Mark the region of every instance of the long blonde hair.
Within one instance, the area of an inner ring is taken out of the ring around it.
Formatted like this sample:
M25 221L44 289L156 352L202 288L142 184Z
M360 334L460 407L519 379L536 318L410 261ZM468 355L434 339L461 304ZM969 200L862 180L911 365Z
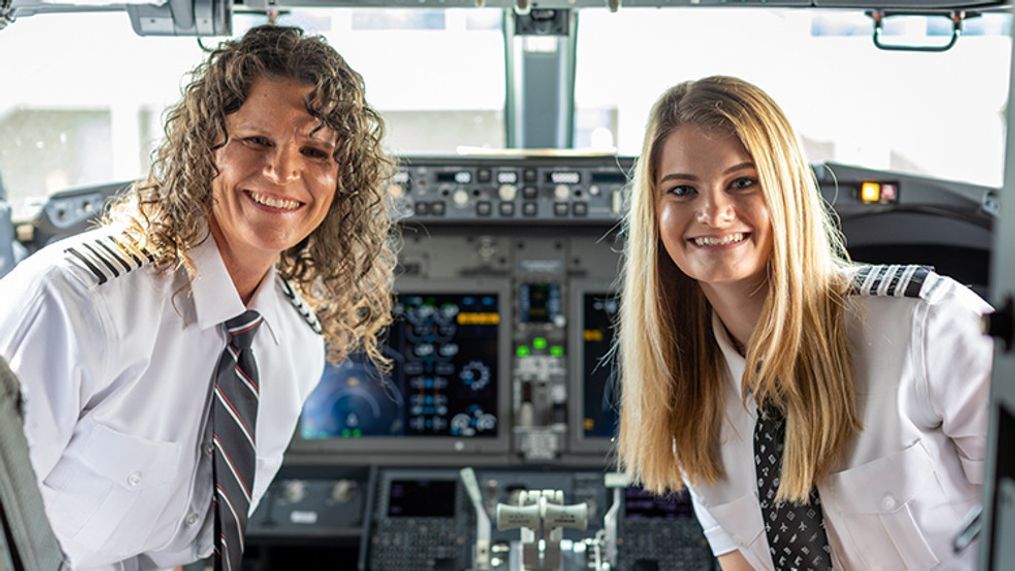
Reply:
M751 394L761 408L775 407L785 415L787 424L779 499L806 502L814 482L824 475L859 427L843 309L852 267L793 130L779 106L760 89L739 79L717 76L680 84L666 91L652 108L635 174L627 218L618 345L622 382L621 415L617 454L621 464L632 478L656 493L682 489L681 475L693 484L714 483L726 475L718 453L724 406L724 361L711 329L712 309L697 283L679 270L661 246L656 208L656 177L662 144L678 125L691 124L733 133L753 158L772 225L774 245L767 267L766 298L759 320L747 346L742 395Z
M241 108L254 81L263 76L294 79L314 88L306 100L307 112L339 135L333 157L340 168L335 197L322 224L305 239L282 254L277 269L317 312L329 350L328 359L337 363L353 350L363 350L380 366L388 364L381 352L377 338L391 320L393 273L396 262L397 236L394 232L387 183L394 164L382 150L383 120L366 102L363 80L322 37L304 36L302 30L293 27L263 26L252 29L239 39L223 42L194 72L180 102L167 111L164 142L156 151L150 175L112 206L102 222L126 226L128 236L152 254L159 270L181 267L194 271L187 252L209 237L208 226L212 205L212 181L219 174L214 161L215 151L226 144L225 117Z

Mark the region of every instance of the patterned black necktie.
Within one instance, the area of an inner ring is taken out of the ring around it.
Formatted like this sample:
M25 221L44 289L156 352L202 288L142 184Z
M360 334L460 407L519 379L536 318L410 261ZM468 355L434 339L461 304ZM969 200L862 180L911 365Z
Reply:
M777 570L821 571L831 569L831 558L821 508L820 500L816 487L811 492L809 505L775 501L780 480L785 433L785 420L779 412L773 409L766 414L759 410L754 437L755 460L760 504L772 559Z
M213 497L215 546L214 569L218 571L240 570L244 545L243 540L253 486L256 465L255 430L259 396L259 380L251 345L254 335L264 319L255 311L249 310L224 324L230 340L218 364L214 380L213 423L213 439L215 451L213 466L215 493Z

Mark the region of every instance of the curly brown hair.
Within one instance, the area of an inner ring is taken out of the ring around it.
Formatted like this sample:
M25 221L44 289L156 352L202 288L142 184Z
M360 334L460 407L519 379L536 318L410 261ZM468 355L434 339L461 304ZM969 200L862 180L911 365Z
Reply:
M223 42L193 73L180 102L166 110L164 142L156 149L149 176L116 202L104 218L104 223L126 223L127 233L154 256L158 270L183 267L194 274L187 251L209 238L208 223L212 210L212 182L219 173L214 161L215 151L227 143L226 116L241 108L254 81L263 76L294 80L313 87L305 101L308 112L338 135L333 157L339 167L335 198L322 224L305 239L282 254L276 268L317 313L327 343L329 360L336 363L353 351L363 351L380 367L388 364L379 347L379 335L391 321L392 290L397 241L387 184L394 162L382 151L383 119L366 103L364 81L321 36L305 36L298 27L262 26L251 29L240 39Z

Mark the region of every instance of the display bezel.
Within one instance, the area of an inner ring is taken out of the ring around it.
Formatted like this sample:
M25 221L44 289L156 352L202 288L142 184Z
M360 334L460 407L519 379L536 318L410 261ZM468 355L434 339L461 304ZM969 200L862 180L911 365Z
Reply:
M606 293L610 295L616 294L613 281L600 279L577 279L571 281L569 295L569 322L573 325L568 333L569 353L569 395L574 395L570 400L568 412L569 423L569 447L571 451L579 453L602 453L609 452L613 446L612 438L586 437L583 427L584 413L585 384L583 376L584 368L583 318L584 298L586 294Z
M396 293L441 295L439 294L492 293L497 294L500 313L500 327L498 333L498 352L501 357L497 365L498 382L497 403L498 424L496 436L472 439L451 437L366 436L350 439L341 438L304 440L299 425L290 448L296 453L341 453L356 452L358 457L371 454L386 455L393 453L408 455L431 455L435 453L498 453L509 451L511 427L510 416L511 383L510 372L512 301L510 284L486 280L438 280L402 279L396 285Z

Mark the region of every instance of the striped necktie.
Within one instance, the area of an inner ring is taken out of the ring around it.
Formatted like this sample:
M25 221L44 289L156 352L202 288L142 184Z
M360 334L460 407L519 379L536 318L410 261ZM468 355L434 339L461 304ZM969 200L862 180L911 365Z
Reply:
M215 513L215 548L214 567L216 571L238 571L241 565L244 535L252 493L256 463L255 430L259 396L259 380L251 344L254 336L263 319L256 311L248 310L241 315L224 323L229 342L217 366L214 382L213 437L215 451L213 467L215 492L213 506Z
M822 571L832 569L830 551L826 534L820 499L816 487L812 488L809 504L805 505L775 500L780 481L785 437L785 418L776 409L770 409L766 412L759 410L754 437L755 458L759 499L771 556L776 570Z

